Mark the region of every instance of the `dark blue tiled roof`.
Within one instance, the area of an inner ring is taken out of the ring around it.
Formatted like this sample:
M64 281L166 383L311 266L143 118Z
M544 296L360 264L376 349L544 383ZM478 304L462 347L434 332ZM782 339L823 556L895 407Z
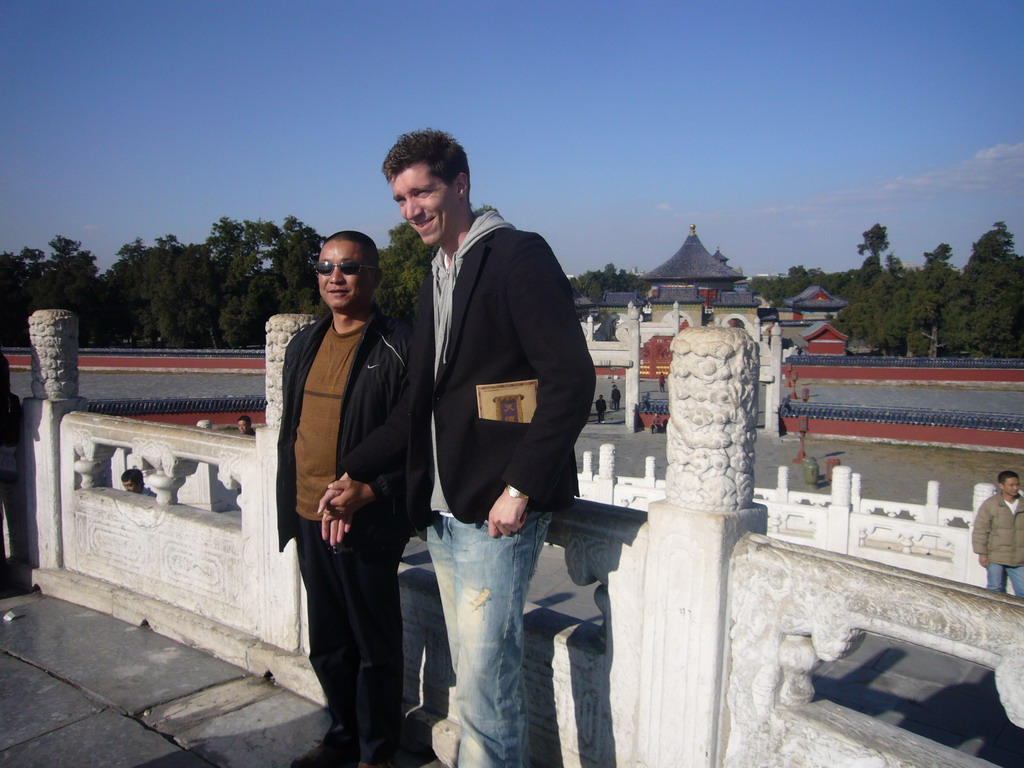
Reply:
M657 286L657 294L650 299L651 303L659 304L679 302L681 304L701 304L705 301L700 295L697 289L692 286Z
M636 306L642 305L645 301L638 292L634 291L622 292L606 291L599 303L606 306L626 306L631 302Z
M805 417L826 420L833 420L957 428L1009 432L1024 432L1024 414L1011 414L940 410L902 407L880 407L828 404L812 404L785 400L780 407L780 417Z
M712 306L731 307L759 307L761 303L760 297L753 293L745 291L724 291L719 293L718 298L712 301Z
M993 369L1024 369L1024 359L1016 358L999 359L989 358L915 358L893 357L871 357L824 355L815 355L789 359L795 365L890 368Z
M819 285L812 285L796 296L784 299L783 304L794 309L803 309L821 311L838 310L848 306L848 301L839 297L835 297ZM813 298L821 294L828 298L819 299Z
M719 251L716 256L708 252L695 233L695 227L691 226L691 233L677 252L666 262L645 275L643 279L652 283L671 281L697 282L711 280L728 280L734 282L744 278L741 273L727 266L725 257Z
M266 410L266 397L236 397L234 398L190 398L103 400L90 401L88 405L89 412L107 415L125 416L148 415L162 415L190 413L257 412Z

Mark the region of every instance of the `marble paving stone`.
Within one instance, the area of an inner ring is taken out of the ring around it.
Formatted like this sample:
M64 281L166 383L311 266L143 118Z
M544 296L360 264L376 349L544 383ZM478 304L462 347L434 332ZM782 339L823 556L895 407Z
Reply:
M73 687L58 680L46 672L2 653L0 662L0 750L25 742L97 713L100 709ZM6 765L1 758L0 763Z
M267 680L250 676L211 687L154 708L143 716L143 722L162 733L173 735L199 726L207 721L241 709L258 701L283 694L283 690Z
M968 661L953 657L947 654L921 647L914 647L912 654L904 648L891 648L876 665L880 668L907 676L944 685L951 685L959 683L978 666Z
M258 701L250 705L208 721L175 735L176 741L220 768L274 768L285 765L317 744L330 724L329 716L324 709L293 694L283 692L275 696Z
M106 710L95 715L0 753L0 764L7 768L153 768L209 768L209 764L198 757L180 749L160 735L148 730L130 718Z
M92 610L57 600L40 600L21 606L18 620L3 623L0 633L0 647L12 654L50 671L62 679L72 680L97 700L133 714L203 688L243 676L243 670L140 627L136 627Z

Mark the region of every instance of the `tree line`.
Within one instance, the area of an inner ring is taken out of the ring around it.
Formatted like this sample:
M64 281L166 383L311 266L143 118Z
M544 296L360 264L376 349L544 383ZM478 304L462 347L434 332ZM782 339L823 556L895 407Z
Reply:
M324 237L292 215L280 225L266 221L238 221L225 217L212 224L209 236L201 243L182 243L174 234L158 238L149 246L138 238L120 248L113 266L100 274L95 255L71 239L59 235L49 242L50 252L25 247L18 253L0 252L0 295L5 296L0 311L0 345L21 346L29 344L27 318L36 309L68 309L79 315L79 342L81 346L128 346L166 348L239 348L264 345L266 320L275 313L322 313L314 267ZM432 255L407 223L390 231L391 245L380 252L382 267L388 276L377 297L385 311L410 320L414 312L417 288Z
M137 239L119 249L114 265L100 274L95 256L78 242L59 235L49 242L50 253L30 248L0 254L0 345L28 345L27 318L36 309L68 309L80 315L80 346L117 346L207 348L263 346L265 320L275 313L321 313L322 307L313 270L323 236L291 215L281 223L220 218L204 242L187 244L170 234L148 245ZM783 279L754 278L751 288L776 307L815 283L850 302L834 321L838 328L873 351L889 355L1024 357L1024 258L1015 253L1013 236L1001 221L974 243L971 256L963 272L951 266L952 250L945 242L924 255L924 267L908 269L890 249L886 227L876 224L865 233L857 251L865 258L859 268L834 274L794 265ZM428 271L433 252L406 222L389 231L389 243L379 252L384 279L376 299L385 313L408 320L414 316L419 285ZM609 290L646 292L649 286L639 278L610 264L572 278L574 289L595 300Z
M826 273L819 269L794 266L783 279L754 278L750 287L775 306L782 306L785 298L795 296L811 285L818 285L850 302L834 320L837 328L851 337L851 342L883 355L1001 357L1024 357L1024 258L1014 252L1014 238L1003 222L997 222L973 244L971 256L962 272L949 264L954 253L946 242L923 254L924 266L910 269L890 250L887 228L877 223L863 234L863 242L856 247L864 259L859 268L843 272Z

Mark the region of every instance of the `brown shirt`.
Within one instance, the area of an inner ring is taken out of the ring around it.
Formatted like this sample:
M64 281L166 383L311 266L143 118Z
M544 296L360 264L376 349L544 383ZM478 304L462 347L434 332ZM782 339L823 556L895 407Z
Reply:
M305 382L300 416L295 445L296 469L296 511L303 517L318 521L317 507L327 485L337 479L337 451L345 386L358 343L362 334L362 328L341 334L330 327L325 334Z

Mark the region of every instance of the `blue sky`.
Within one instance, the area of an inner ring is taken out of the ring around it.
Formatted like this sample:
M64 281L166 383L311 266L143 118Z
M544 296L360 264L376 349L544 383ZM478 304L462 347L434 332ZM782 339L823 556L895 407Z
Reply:
M896 256L915 263L942 241L953 245L955 264L965 264L972 243L997 221L1004 221L1024 248L1024 4L1021 0L841 2L467 2L203 2L0 0L0 250L42 247L57 234L81 241L106 269L123 243L173 234L187 242L202 241L220 216L277 221L292 214L324 234L344 228L363 229L382 246L400 218L378 167L398 134L430 125L458 136L471 158L473 203L495 205L515 226L543 233L570 274L614 264L651 270L673 255L694 223L704 243L749 275L801 265L835 271L860 265L856 246L874 222L885 224Z

